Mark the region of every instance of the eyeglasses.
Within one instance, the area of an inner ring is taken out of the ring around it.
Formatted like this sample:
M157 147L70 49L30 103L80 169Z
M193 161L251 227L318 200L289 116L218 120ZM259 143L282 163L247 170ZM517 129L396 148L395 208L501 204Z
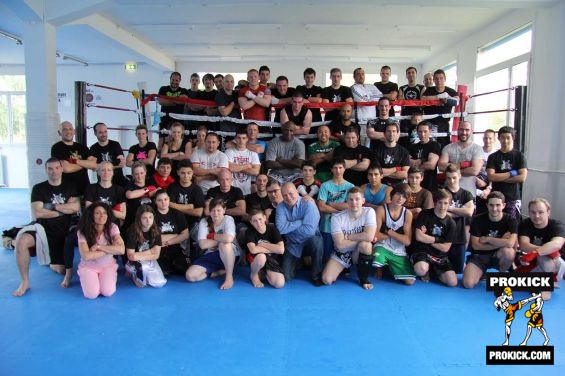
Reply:
M272 190L267 190L268 195L269 194L272 194L277 192L281 190L279 189L276 189Z

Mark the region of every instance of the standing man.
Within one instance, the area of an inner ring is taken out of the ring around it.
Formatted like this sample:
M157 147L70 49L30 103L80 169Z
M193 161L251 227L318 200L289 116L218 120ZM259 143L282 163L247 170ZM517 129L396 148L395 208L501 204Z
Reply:
M306 135L310 133L312 122L312 114L311 110L304 106L304 101L303 94L299 91L294 91L292 98L291 105L284 108L280 112L280 121L282 125L290 121L296 125L295 135ZM276 117L274 121L277 121Z
M241 118L241 115L238 102L238 96L234 90L234 79L232 75L228 74L223 78L223 84L222 88L218 89L218 92L215 97L215 102L218 107L218 111L220 115L226 117Z
M276 80L276 88L271 91L271 104L276 105L280 103L288 104L291 103L295 90L294 88L288 86L288 78L285 76L279 76ZM275 109L275 116L274 121L283 123L281 120L281 112L284 107L279 107Z
M325 103L350 102L353 102L353 96L350 88L341 85L342 75L342 71L338 68L332 68L330 71L330 76L332 83L332 85L323 89L322 94L322 102ZM324 120L331 121L339 118L339 109L332 109L328 108L325 112L325 116Z
M424 172L424 178L422 183L422 187L432 192L437 189L437 167L440 155L441 155L441 147L439 143L431 139L431 123L427 121L421 121L417 127L418 137L420 141L416 144L411 144L409 151L410 153L410 161L411 165L417 167Z
M478 176L476 177L475 182L477 190L476 193L476 214L480 214L487 211L486 204L486 198L492 190L492 183L488 179L486 171L487 162L490 155L496 151L495 147L496 133L493 129L486 129L483 135L483 166Z
M441 156L438 162L438 167L440 171L445 171L448 164L454 164L459 166L461 170L461 187L470 192L474 196L476 195L475 180L483 165L483 153L481 147L473 142L471 138L473 133L473 129L470 122L464 120L459 126L457 131L458 135L458 141L452 143L444 147L442 151Z
M304 103L322 103L322 88L315 85L316 73L314 69L310 68L306 68L303 73L303 77L306 85L298 85L296 88L297 91L302 93L304 98ZM322 121L321 113L319 108L311 108L312 116L312 122L318 122Z
M89 161L94 161L97 163L104 161L108 161L112 163L114 167L114 174L112 184L116 184L125 187L128 183L128 182L124 175L122 170L126 163L126 159L123 154L123 149L119 142L109 139L108 134L107 125L101 122L97 122L93 127L94 133L98 141L90 146L90 155L88 158Z
M96 164L93 160L88 160L89 154L89 149L84 145L74 141L75 134L75 130L71 122L65 121L60 124L58 132L62 140L53 145L51 149L51 156L61 161L63 170L62 178L64 182L72 184L76 187L78 196L83 196L85 192L86 186L90 183L87 169L96 169Z
M399 87L398 98L400 100L420 100L423 92L425 88L424 85L417 83L417 69L411 66L406 69L406 78L408 83ZM400 116L411 116L416 113L422 113L421 107L415 106L402 106ZM400 123L401 132L410 134L411 128L411 124L410 119L402 119ZM408 140L405 145L409 144Z
M323 241L318 228L320 217L319 212L314 201L310 199L306 200L299 195L296 188L292 182L287 182L282 187L282 194L283 202L279 203L276 209L276 225L279 231L284 238L286 247L283 257L283 270L286 281L290 281L294 276L296 265L301 258L308 255L311 257L312 263L311 277L313 285L320 286L323 284L320 277L322 269ZM267 190L272 189L270 184Z
M229 162L227 156L218 149L220 142L220 137L215 132L209 132L206 137L205 141L206 149L199 149L192 154L191 159L194 171L195 181L202 189L203 193L206 194L209 189L218 185L218 178L222 169L226 169L229 168Z
M364 84L365 78L365 73L364 69L359 67L354 70L353 75L355 83L351 87L353 98L355 102L374 102L379 100L383 95L375 85L368 84ZM361 124L361 131L360 135L362 144L366 145L367 129L366 124L369 119L375 119L377 115L375 106L357 106L354 116L355 121Z
M391 70L390 66L386 66L381 67L380 73L381 81L379 82L375 82L374 85L380 90L384 97L388 98L391 101L395 101L398 96L398 84L390 81L391 74ZM389 116L395 116L394 109L391 107L389 111Z
M521 198L520 185L526 181L527 176L527 172L526 160L524 154L514 148L515 130L507 126L503 126L498 133L498 137L501 147L500 149L489 156L486 169L488 178L492 183L492 189L503 193L506 199L506 204L504 211L516 220L520 220Z
M198 94L197 99L203 100L210 101L214 102L218 91L213 87L215 86L214 81L214 76L209 73L204 75L202 80L204 85L204 91L199 91ZM201 106L201 114L211 116L217 115L217 108L213 106Z
M434 86L433 78L433 74L429 72L425 74L423 78L423 82L425 89L430 88Z
M243 111L244 119L249 119L261 121L268 120L266 111L271 106L271 89L267 86L264 85L259 82L259 72L255 69L250 69L247 74L248 85L240 89L238 95L238 102L240 107Z
M265 167L270 170L267 175L274 178L279 179L281 183L294 180L299 175L301 166L305 159L305 146L303 142L294 136L294 132L296 128L295 124L289 121L281 127L282 135L273 139L267 144L267 148L265 162Z
M447 136L436 137L436 139L444 148L450 141L450 119L441 117L442 114L450 114L454 106L458 105L458 93L453 89L446 86L445 85L446 78L444 70L438 69L433 73L433 79L435 86L431 87L427 87L422 95L422 100L440 100L444 104L441 106L430 106L424 107L424 114L440 115L430 120L430 121L438 127L432 131L433 135L437 132L442 133L447 133Z
M166 86L161 87L158 92L159 98L156 99L161 106L161 112L165 113L166 115L161 117L161 121L159 126L159 130L165 129L169 129L170 124L176 120L167 115L173 113L183 114L184 112L185 103L167 98L163 98L160 96L168 97L172 97L180 99L189 99L188 92L185 88L180 87L181 79L181 74L178 72L173 72L170 76L170 84ZM159 133L159 150L160 150L166 136L165 134Z
M17 264L21 278L20 284L13 294L18 297L24 295L30 287L29 278L29 269L30 257L38 256L38 262L43 265L49 263L52 270L59 274L65 274L64 257L63 252L65 239L68 234L71 222L71 216L80 211L80 202L77 196L76 188L69 183L62 181L63 168L61 162L56 158L51 157L45 163L48 180L33 186L31 194L31 206L33 217L37 220L36 224L24 227L17 235L15 251Z
M383 169L383 183L392 186L404 182L407 177L407 173L410 166L410 156L407 150L403 147L397 144L399 133L399 124L394 122L388 124L385 129L385 141L378 146L375 151L375 159Z
M488 212L473 217L470 230L472 253L468 260L463 273L463 286L466 288L474 288L479 282L485 271L490 268L496 268L501 272L505 272L511 267L515 257L515 251L514 247L517 241L517 234L518 222L502 211L504 210L505 198L503 194L494 190L487 198L487 204Z
M334 247L322 275L322 280L324 284L329 285L333 284L344 269L349 269L353 263L358 263L358 278L363 289L370 290L373 286L368 279L372 266L372 242L375 236L377 225L375 211L371 208L363 206L365 200L362 192L358 187L354 187L348 190L347 199L347 210L342 211L332 216L331 221L331 233L333 240Z

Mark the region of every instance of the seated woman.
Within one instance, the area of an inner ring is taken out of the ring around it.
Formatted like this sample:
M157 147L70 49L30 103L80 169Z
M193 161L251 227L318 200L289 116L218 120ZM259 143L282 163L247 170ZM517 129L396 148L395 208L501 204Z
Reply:
M118 227L114 222L112 211L109 205L101 202L96 202L87 208L79 223L79 229L77 233L78 243L81 260L78 267L78 273L84 296L90 299L96 299L99 295L108 296L112 295L116 292L117 272L118 266L114 256L124 254L124 243L120 235Z
M168 158L172 160L172 168L171 175L174 179L177 175L178 164L180 160L190 159L192 152L192 144L189 139L190 138L184 136L184 126L178 122L173 122L170 127L170 132L169 141L163 145L160 156L162 158Z
M206 126L204 125L200 125L202 126L199 126L196 133L196 137L193 142L192 151L193 152L194 152L200 149L205 150L205 141L208 130Z
M200 220L198 230L198 245L205 252L202 256L196 259L186 272L186 279L191 282L201 281L207 278L225 274L225 280L219 289L230 289L234 284L233 274L234 266L240 254L240 248L235 239L236 233L236 228L235 223L232 217L225 214L226 210L226 206L223 200L219 198L215 198L210 201L209 207L210 215Z
M261 209L255 209L250 212L250 224L254 227L246 229L245 242L249 250L247 256L247 260L250 265L251 270L250 277L254 287L260 288L264 286L259 274L260 271L264 271L266 278L270 285L276 288L284 288L285 280L281 264L284 251L284 245L282 237L274 224L268 224L266 215Z
M367 176L369 183L365 184L360 187L365 197L365 202L364 206L371 207L376 210L378 206L382 206L386 203L390 203L391 201L390 195L392 190L392 187L382 183L383 171L381 166L372 162L367 171Z
M140 161L145 164L150 174L151 174L155 171L154 165L157 154L157 148L154 142L148 141L148 131L146 125L138 125L136 129L135 133L139 143L131 146L126 157L126 167L132 167L135 162Z
M167 282L157 261L159 257L161 248L161 236L160 231L155 222L155 215L153 209L148 205L141 205L137 211L135 221L130 227L127 232L126 241L126 249L128 261L125 266L127 272L137 287L144 287L147 285L154 287L163 287Z
M159 191L155 196L155 203L157 209L155 213L155 221L161 232L161 242L162 246L159 258L157 260L163 271L164 275L172 273L184 276L189 265L187 253L186 255L181 246L188 238L189 234L188 225L185 217L180 211L170 208L170 198L167 191Z

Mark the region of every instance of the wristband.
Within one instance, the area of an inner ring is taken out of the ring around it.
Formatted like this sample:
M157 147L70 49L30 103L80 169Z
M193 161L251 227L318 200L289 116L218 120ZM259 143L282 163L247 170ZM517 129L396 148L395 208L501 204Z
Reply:
M207 239L214 240L215 234L216 233L212 232L207 234Z
M148 186L145 188L148 193L155 191L157 189L156 187L151 185L152 186Z
M400 166L396 166L395 169L397 171L402 171L402 167Z
M517 170L511 170L510 172L509 170L510 176L510 177L514 177L520 174L519 173Z
M469 161L461 161L460 164L460 168L463 169L470 167L471 167L472 163Z

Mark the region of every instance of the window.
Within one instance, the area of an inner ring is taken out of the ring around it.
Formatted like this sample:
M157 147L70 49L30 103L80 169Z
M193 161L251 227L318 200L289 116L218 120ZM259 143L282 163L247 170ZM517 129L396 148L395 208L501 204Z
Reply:
M25 83L25 76L0 76L0 144L20 144L26 142L25 118L26 110Z
M456 83L457 85L457 65L456 61L453 62L447 65L442 68L441 69L445 72L446 78L445 86L449 87L455 90L457 90Z
M475 86L475 94L486 93L493 91L503 90L499 92L477 97L474 100L474 108L475 112L490 111L497 111L489 113L473 115L475 131L480 132L490 128L496 130L505 125L514 126L514 112L505 110L514 108L514 90L509 89L519 85L527 85L528 81L530 52L531 48L531 26L527 25L515 31L478 49L477 58L477 70Z
M341 84L342 86L351 87L355 82L353 77L353 73L342 73L342 77ZM365 73L365 79L364 84L372 84L376 82L380 82L381 80L380 74L373 74ZM331 86L332 82L331 83L330 73L326 73L325 78L325 87ZM398 74L391 74L390 81L393 82L398 83Z

